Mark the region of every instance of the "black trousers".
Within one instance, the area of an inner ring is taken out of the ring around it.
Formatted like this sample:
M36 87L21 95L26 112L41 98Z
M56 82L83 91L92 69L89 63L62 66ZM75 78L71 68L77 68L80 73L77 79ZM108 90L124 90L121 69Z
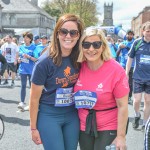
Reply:
M80 147L81 150L105 150L105 147L109 145L111 145L111 144L116 137L117 135L117 131L115 130L108 130L104 131L98 131L98 136L96 139L95 137L90 135L91 134L87 134L83 131L80 131L79 141Z
M129 89L130 87L129 98L133 97L132 96L133 88L133 77L132 79L133 73L133 67L131 67L129 73ZM124 69L126 69L125 67Z
M129 89L130 87L129 97L132 97L133 87L133 77L132 79L133 73L133 68L132 66L129 72Z

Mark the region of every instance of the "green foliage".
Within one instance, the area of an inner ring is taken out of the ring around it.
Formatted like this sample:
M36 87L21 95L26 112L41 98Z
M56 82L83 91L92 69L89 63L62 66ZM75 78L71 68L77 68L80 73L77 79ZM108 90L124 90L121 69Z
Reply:
M72 13L77 15L81 18L82 18L85 24L85 27L90 26L96 25L98 22L98 16L97 18L98 13L96 9L96 4L90 0L51 0L50 2L46 2L44 5L43 9L49 14L54 17L59 18L59 16L65 13Z

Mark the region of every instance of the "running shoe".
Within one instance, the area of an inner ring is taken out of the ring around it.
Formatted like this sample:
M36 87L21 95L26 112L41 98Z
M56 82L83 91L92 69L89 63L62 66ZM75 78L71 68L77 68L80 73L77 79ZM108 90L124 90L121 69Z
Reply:
M139 121L141 117L141 113L139 117L135 117L132 124L133 128L136 129L139 127Z
M21 101L18 105L18 108L23 110L25 106L26 105L22 102Z

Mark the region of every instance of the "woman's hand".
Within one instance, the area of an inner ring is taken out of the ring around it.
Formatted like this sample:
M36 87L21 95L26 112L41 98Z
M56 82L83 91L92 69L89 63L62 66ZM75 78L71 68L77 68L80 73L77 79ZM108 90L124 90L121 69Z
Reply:
M39 132L36 128L36 130L33 130L31 131L32 139L33 140L35 144L40 145L38 144L42 144L42 143Z
M26 54L23 54L24 59L25 58L28 58L29 60L30 56Z
M18 63L21 63L21 58L18 58Z
M121 136L117 136L119 137L116 137L112 144L115 144L116 146L116 150L127 150L126 141L125 137Z

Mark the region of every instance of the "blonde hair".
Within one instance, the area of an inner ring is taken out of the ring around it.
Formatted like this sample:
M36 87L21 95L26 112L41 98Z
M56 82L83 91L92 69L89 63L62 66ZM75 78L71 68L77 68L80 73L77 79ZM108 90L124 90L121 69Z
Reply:
M150 28L150 21L149 21L145 23L144 23L142 27L143 32L145 30L149 30Z
M80 51L79 56L77 62L82 62L86 60L86 59L83 53L82 42L84 42L84 40L88 37L96 35L99 37L102 43L103 53L102 51L101 58L104 62L105 61L109 60L111 57L111 52L107 41L105 37L105 35L102 29L95 27L89 27L85 29L82 36L80 40L79 47Z

